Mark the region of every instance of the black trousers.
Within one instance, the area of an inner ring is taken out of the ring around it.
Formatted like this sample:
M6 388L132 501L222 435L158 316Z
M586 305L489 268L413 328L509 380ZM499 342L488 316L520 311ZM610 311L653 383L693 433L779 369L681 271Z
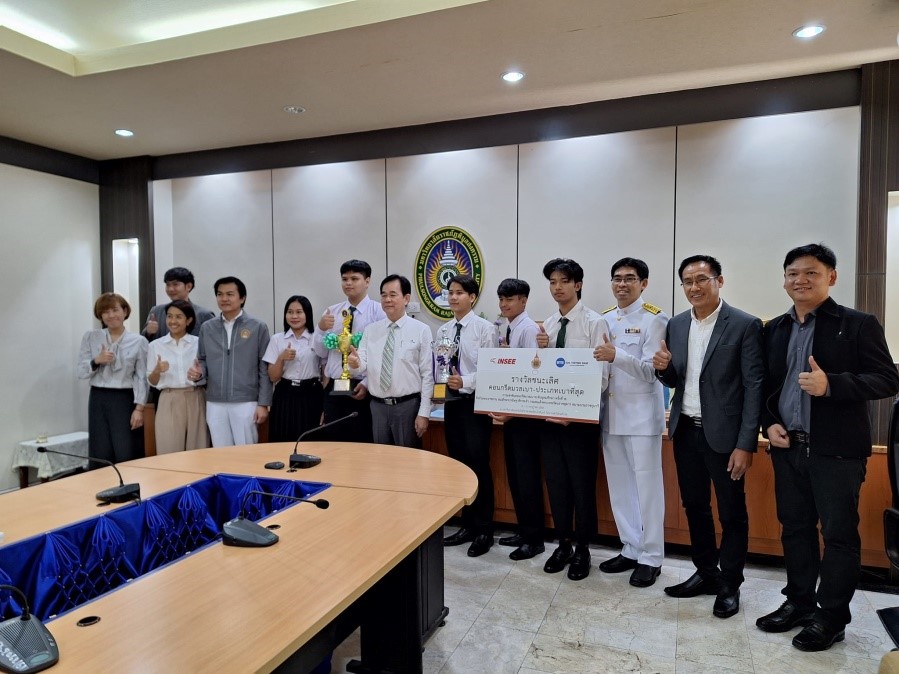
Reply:
M462 526L479 534L493 534L494 489L490 464L490 440L493 420L486 414L474 414L474 397L464 398L448 398L445 404L444 419L444 433L449 456L468 466L475 474L478 480L478 492L474 502L462 510Z
M269 419L269 442L295 442L302 433L319 425L323 407L323 389L319 380L306 380L298 386L288 380L282 379L275 385ZM310 440L317 439L314 435L310 435Z
M601 433L599 424L574 423L564 426L544 421L541 431L541 448L547 488L555 529L560 540L575 540L577 544L587 544L598 532L596 486Z
M523 418L512 418L503 425L505 462L508 479L515 510L519 534L529 543L539 543L543 542L544 522L543 493L543 480L541 468L541 430L546 421Z
M355 411L359 414L356 418L349 419L321 432L309 436L310 440L319 440L369 443L373 442L371 415L369 406L371 397L367 394L363 400L355 400L349 395L330 395L333 387L332 379L325 390L324 401L324 421L327 423L348 415ZM351 380L351 391L356 385L358 380Z
M143 427L132 430L129 425L134 406L134 391L130 389L118 389L91 387L89 397L89 455L116 463L145 457ZM98 468L99 464L91 464L90 468Z
M782 539L787 577L787 585L782 592L793 602L805 608L817 608L815 618L835 629L841 629L851 621L850 603L860 576L860 546L858 505L860 489L866 474L866 459L819 456L804 449L771 449L775 478L775 490L778 518L782 525ZM824 542L824 556L820 554L818 531L819 519Z
M738 480L732 480L727 470L730 454L714 452L708 444L702 428L694 426L689 420L682 418L673 439L675 464L682 501L687 516L690 535L692 560L702 578L710 579L720 577L722 584L731 589L738 589L744 580L743 572L748 548L748 516L745 499L745 476ZM717 544L711 504L711 487L714 483L719 519L722 530L720 553Z

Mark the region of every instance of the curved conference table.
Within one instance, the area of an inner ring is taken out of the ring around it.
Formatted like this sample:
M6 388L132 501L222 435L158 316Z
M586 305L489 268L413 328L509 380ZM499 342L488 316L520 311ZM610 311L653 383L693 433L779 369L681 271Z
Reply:
M300 448L323 459L317 467L293 472L263 468L270 461L288 462L293 443L277 443L179 452L118 464L125 482L139 482L144 499L219 473L332 483L320 496L330 501L330 509L322 510L298 504L269 516L263 524L277 524L280 541L272 547L255 549L223 546L219 541L47 622L60 647L60 659L53 672L111 671L126 672L195 671L251 672L302 671L358 625L362 625L362 666L421 671L421 627L408 617L410 603L423 600L411 585L422 572L422 554L439 555L440 581L443 575L439 528L462 506L471 503L477 492L477 479L466 466L439 454L390 446L346 443L306 442ZM0 496L7 544L99 514L93 493L118 483L112 468L104 468ZM86 628L76 625L85 616L99 616L102 620Z

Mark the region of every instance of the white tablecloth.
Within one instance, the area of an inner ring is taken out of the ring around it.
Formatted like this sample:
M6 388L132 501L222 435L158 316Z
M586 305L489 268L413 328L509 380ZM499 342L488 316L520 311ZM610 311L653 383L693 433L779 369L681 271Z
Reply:
M37 471L37 477L41 479L49 479L61 473L71 471L78 468L87 469L88 461L84 459L48 453L38 453L36 449L40 446L55 450L87 457L89 449L88 432L81 431L49 437L47 443L39 443L35 440L21 441L16 447L11 469L16 473L20 467L35 467Z

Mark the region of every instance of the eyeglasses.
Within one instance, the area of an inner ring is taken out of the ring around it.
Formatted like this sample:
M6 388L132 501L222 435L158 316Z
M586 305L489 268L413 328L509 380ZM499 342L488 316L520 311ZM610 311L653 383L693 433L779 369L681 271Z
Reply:
M623 277L619 276L615 276L610 279L613 284L619 284L623 283L628 285L632 285L639 282L641 280L635 276L627 276Z
M712 280L718 278L718 276L714 276L708 277L703 276L692 279L685 279L681 282L680 286L687 288L694 286L694 285L704 287L708 285Z

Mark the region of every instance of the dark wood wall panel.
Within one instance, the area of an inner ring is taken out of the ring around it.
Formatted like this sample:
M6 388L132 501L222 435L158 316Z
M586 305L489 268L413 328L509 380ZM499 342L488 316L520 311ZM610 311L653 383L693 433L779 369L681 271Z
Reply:
M7 137L0 136L0 163L97 184L99 180L99 164L94 160Z
M139 307L131 307L135 311L139 311L141 316L146 316L155 299L155 264L151 191L152 187L152 157L139 157L127 159L101 162L99 173L100 177L99 200L101 258L101 282L103 291L112 290L113 280L112 255L112 240L130 238L137 238L140 246L139 269L139 280L140 290Z

